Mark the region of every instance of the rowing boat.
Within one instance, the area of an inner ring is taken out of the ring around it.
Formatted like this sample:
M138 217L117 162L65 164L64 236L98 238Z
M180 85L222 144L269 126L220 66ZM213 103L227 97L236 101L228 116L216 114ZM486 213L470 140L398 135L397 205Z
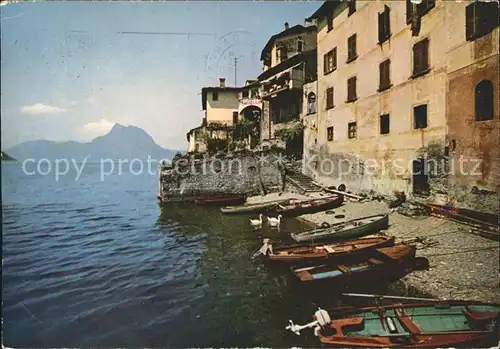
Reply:
M325 227L309 230L299 233L292 233L291 236L294 240L300 243L309 241L342 240L352 239L368 235L373 234L379 231L388 229L389 223L389 218L388 214L384 214L380 215L377 215L359 218Z
M326 260L330 261L334 259L343 258L366 253L370 250L394 245L395 237L373 236L369 236L362 238L339 243L320 244L310 245L305 245L301 244L275 247L268 243L270 239L264 239L264 245L259 251L265 260L276 262L291 263L297 263Z
M294 274L304 283L309 284L321 281L328 281L335 284L335 290L339 291L343 287L382 279L389 281L397 280L414 270L421 267L426 268L424 260L420 259L417 264L415 259L416 246L401 243L393 246L372 250L369 254L350 259L347 263L328 263L302 268L296 268L292 269Z
M285 200L279 200L261 203L253 204L247 204L239 206L228 206L220 208L223 214L242 214L259 213L263 213L267 211L271 210L279 205L286 205L292 202L297 201L297 199L289 199Z
M283 205L278 205L274 210L276 214L284 216L298 216L304 214L314 213L319 212L338 207L343 203L344 199L343 195L335 195L330 197L313 199L303 201L293 202Z
M322 345L328 347L359 348L363 347L378 348L436 348L459 347L489 347L499 344L500 305L484 303L475 301L458 301L454 300L442 301L437 301L394 303L389 305L364 307L350 307L336 308L328 310L318 309L315 314L314 321L305 325L295 325L290 319L288 328L299 336L302 329L313 328Z
M231 196L224 196L208 198L202 198L194 200L195 203L199 205L226 205L231 204L235 205L242 204L246 201L246 196L242 195L235 195Z

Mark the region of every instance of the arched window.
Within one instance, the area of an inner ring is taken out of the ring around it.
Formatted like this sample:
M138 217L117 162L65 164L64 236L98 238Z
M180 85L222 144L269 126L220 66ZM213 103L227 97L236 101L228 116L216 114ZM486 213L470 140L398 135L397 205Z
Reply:
M310 114L316 113L316 95L312 92L311 91L308 95L308 106L307 113Z
M477 84L475 88L475 117L476 121L493 120L494 105L493 96L493 85L491 81L487 80L483 80Z

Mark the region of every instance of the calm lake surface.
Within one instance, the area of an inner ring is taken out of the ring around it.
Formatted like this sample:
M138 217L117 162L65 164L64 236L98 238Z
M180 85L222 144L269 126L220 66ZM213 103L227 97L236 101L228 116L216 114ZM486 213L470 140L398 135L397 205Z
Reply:
M145 173L137 176L129 172L113 174L100 181L100 164L87 164L78 182L74 170L56 181L54 175L24 175L20 164L2 162L3 294L3 343L9 347L255 347L319 346L311 331L305 331L300 337L284 329L290 319L302 324L309 321L319 302L325 308L332 299L327 289L319 295L303 289L285 270L266 267L249 257L262 245L262 237L286 237L288 232L306 229L303 224L293 219L285 219L280 232L265 227L255 232L248 224L248 216L223 216L217 208L206 208L188 204L159 205L156 199L158 184L156 176Z

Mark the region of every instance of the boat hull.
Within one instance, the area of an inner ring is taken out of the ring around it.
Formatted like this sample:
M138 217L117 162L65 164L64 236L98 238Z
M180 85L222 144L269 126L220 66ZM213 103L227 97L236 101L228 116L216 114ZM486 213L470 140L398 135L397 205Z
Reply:
M272 210L280 204L285 204L294 199L288 199L290 200L285 200L269 202L267 203L255 204L239 206L228 206L220 208L223 214L253 214L264 213Z
M273 254L266 255L265 258L270 262L285 263L294 264L306 262L345 259L368 253L372 249L393 246L395 239L394 237L373 236L375 237L366 237L341 243L333 244L297 245L277 247L273 248ZM335 252L330 252L324 248L325 245Z
M416 250L415 246L399 244L394 246L373 250L370 254L353 259L344 264L332 263L328 263L307 268L297 268L293 269L295 276L299 278L302 283L308 285L320 285L327 284L337 291L341 291L347 286L365 285L371 281L383 281L388 282L397 280L403 277L415 269L415 256Z
M327 347L342 347L359 348L363 347L382 348L393 348L478 347L497 345L500 339L498 332L494 330L494 319L500 316L500 305L468 301L437 301L430 303L408 304L395 304L378 307L352 308L346 311L342 308L332 309L328 312L334 316L328 327L337 333L328 334L329 329L320 331L320 342ZM464 311L472 308L480 314L490 314L491 317L482 322L477 322L466 315ZM381 324L380 316L385 320L389 316L393 321L395 330L391 331ZM358 325L350 328L344 326L349 323Z
M245 196L228 196L226 197L222 197L206 198L198 199L194 200L195 203L199 205L209 205L213 206L224 205L236 205L243 204L247 201Z
M276 215L280 215L280 214L284 217L290 217L320 212L338 207L343 203L344 199L344 195L336 195L330 197L317 199L307 200L288 205L283 207L278 206L273 210Z
M324 241L333 241L353 239L373 234L379 231L388 229L389 225L389 215L378 215L374 216L364 217L357 220L353 220L343 223L336 224L329 227L316 229L296 234L291 234L292 238L299 243L303 242ZM374 222L359 226L356 226L346 230L336 230L336 228L362 219L369 219L373 217L381 217Z

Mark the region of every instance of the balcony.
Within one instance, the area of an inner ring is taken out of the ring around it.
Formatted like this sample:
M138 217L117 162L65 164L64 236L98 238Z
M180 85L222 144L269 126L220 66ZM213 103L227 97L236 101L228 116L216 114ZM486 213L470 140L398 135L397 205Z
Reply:
M303 86L304 82L304 72L299 68L294 67L287 70L278 76L275 77L270 80L263 83L262 99L269 99L275 97L280 93L284 91L296 89L301 90Z

